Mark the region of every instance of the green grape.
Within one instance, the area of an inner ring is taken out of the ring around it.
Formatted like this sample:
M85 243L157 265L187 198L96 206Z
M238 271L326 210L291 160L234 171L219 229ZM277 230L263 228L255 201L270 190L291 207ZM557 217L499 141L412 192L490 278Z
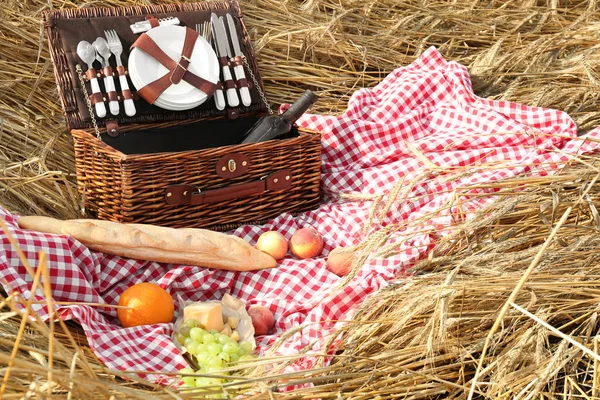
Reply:
M232 339L228 336L224 334L218 334L217 339L216 341L220 344L223 345L232 341Z
M176 337L177 342L182 345L184 345L186 337L187 336L185 336L180 333Z
M195 340L201 342L206 331L204 329L197 327L193 327L195 328L191 328L189 332L189 336Z
M198 371L197 369L196 374L205 374L207 371L206 367L202 365L200 365Z
M192 328L184 326L179 330L179 333L187 337L188 335L189 337L190 329Z
M207 344L211 343L215 343L216 341L215 337L211 334L209 333L205 333L203 336L203 340L202 338L203 343Z
M199 321L192 319L188 319L183 322L183 326L186 327L190 328L199 327L200 325Z
M198 343L198 345L196 349L196 354L201 353L208 353L208 348L206 344L202 343Z
M239 344L239 352L242 356L250 353L251 351L252 353L253 348L252 344L250 342L244 341Z
M222 367L208 367L206 371L208 373L214 373L220 375L229 375L229 373L225 371L222 370Z
M230 362L236 362L240 359L240 355L236 353L232 353L231 355L230 353Z
M187 348L192 342L196 343L196 341L190 337L186 337L183 344Z
M197 352L195 355L198 364L202 365L206 364L208 360L211 355L207 352Z
M244 362L251 361L255 359L255 357L251 355L247 354L240 357L239 361Z
M199 378L195 380L196 386L197 387L201 387L210 386L210 378Z
M222 380L217 378L198 378L196 381L196 387L204 387L220 385L222 382Z
M197 378L189 376L185 376L181 378L183 382L186 386L190 386L194 388L196 379ZM184 368L178 372L182 374L194 374L194 370L190 368Z
M230 342L223 345L223 352L224 352L231 355L231 354L238 353L239 349L239 348L238 344L234 342Z
M195 341L191 341L185 346L187 351L191 354L195 354L197 351L197 347L199 344L199 343Z
M222 352L218 354L218 358L219 356L223 361L228 362L230 362L230 356L229 354L225 352Z
M216 355L222 352L222 346L218 344L214 343L211 343L207 345L207 349L208 353L212 355Z
M218 367L216 368L222 367L223 363L223 361L219 356L215 355L211 355L208 359L207 364L209 367Z

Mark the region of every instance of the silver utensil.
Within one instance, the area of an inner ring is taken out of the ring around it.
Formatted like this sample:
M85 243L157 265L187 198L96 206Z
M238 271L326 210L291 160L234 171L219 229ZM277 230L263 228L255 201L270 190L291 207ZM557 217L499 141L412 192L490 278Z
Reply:
M211 26L210 22L204 22L196 25L196 31L199 32L202 37L210 43L214 50L214 41L212 37ZM215 89L214 95L215 105L218 110L222 110L226 107L224 95L222 89Z
M95 61L96 53L95 49L89 42L85 41L79 41L76 52L80 58L88 67L88 69L93 69L93 62ZM106 117L106 108L104 102L98 102L93 106L95 107L96 115L101 118ZM93 77L90 81L92 93L101 93L97 78Z
M214 38L217 45L218 54L219 58L228 57L227 48L227 36L223 25L216 14L212 12L211 16L212 30L215 33ZM226 90L227 102L230 106L235 107L239 106L239 99L235 88L229 88ZM223 78L224 82L231 81L233 80L231 74L228 64L222 66Z
M144 21L140 21L130 25L131 31L135 34L143 33L151 29L150 21L145 20ZM180 20L176 17L165 17L167 18L158 19L159 26L168 25L180 25Z
M96 50L102 58L101 62L103 68L109 66L110 66L108 59L112 56L107 41L103 37L99 37L94 41L93 45ZM105 88L107 93L112 92L116 92L114 81L114 77L112 76L105 75L104 80ZM114 100L109 100L109 107L111 114L115 115L119 115L119 105L118 101Z
M230 14L226 14L227 21L227 25L229 29L230 37L230 41L232 45L234 55L239 57L244 58L244 55L241 50L238 38L237 30L235 26L235 22L233 18ZM250 92L247 86L243 86L245 87L240 87L240 94L242 101L245 106L250 106L251 102ZM234 65L234 71L237 81L239 81L246 78L243 65Z
M121 57L123 51L123 47L118 35L115 30L109 30L104 32L106 37L108 41L108 47L110 51L114 54L116 60L116 64L119 68L123 66L122 62ZM134 104L133 99L125 99L124 104L125 114L128 116L134 116L136 113L136 109ZM122 74L119 74L119 80L121 88L123 92L129 89L128 81L126 76Z

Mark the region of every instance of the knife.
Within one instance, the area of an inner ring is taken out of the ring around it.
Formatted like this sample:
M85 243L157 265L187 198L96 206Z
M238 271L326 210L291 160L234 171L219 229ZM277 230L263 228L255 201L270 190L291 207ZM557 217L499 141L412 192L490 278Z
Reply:
M227 19L227 24L229 29L231 41L233 48L234 54L239 57L243 59L244 55L241 50L239 42L238 36L233 17L229 13L226 15ZM242 103L246 106L250 106L251 102L250 92L247 86L242 86L240 89L240 94L242 99ZM234 71L235 75L238 82L243 79L245 80L245 74L243 65L234 65Z
M233 81L229 67L227 49L228 45L227 40L227 36L224 27L216 14L212 12L211 17L211 21L214 34L215 32L214 38L217 45L217 50L220 60L222 66L223 78L224 83L231 82ZM237 107L239 104L239 100L235 88L227 88L226 92L228 104L232 107ZM227 59L227 63L223 62L223 58Z

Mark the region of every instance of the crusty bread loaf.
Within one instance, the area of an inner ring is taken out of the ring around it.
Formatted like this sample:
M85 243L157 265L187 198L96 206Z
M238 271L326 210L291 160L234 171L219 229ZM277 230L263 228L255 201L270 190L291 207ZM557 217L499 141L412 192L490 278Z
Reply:
M62 220L39 216L26 216L18 219L18 223L21 228L48 233L70 235L91 249L134 259L199 266L236 271L256 270L275 267L278 263L271 256L258 250L243 239L235 236L203 229L184 228L178 229L142 224L125 224L107 221L87 219Z

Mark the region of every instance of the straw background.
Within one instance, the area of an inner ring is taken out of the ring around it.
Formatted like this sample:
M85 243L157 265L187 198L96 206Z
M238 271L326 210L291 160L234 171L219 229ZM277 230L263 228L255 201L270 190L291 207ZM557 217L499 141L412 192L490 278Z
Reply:
M415 277L399 281L372 298L346 327L342 346L330 366L285 377L265 371L270 359L255 367L253 380L229 384L229 394L243 389L255 392L254 398L506 398L593 398L599 396L598 297L600 290L599 188L600 164L593 156L565 169L560 179L517 179L500 183L503 189L495 206L483 213L477 223L459 227L433 251L431 258L415 266ZM494 1L458 0L305 0L254 0L241 2L271 105L292 101L308 87L321 96L312 113L340 114L354 89L376 85L391 70L410 63L429 46L437 46L445 58L467 65L477 95L563 110L572 116L583 134L600 124L598 101L600 86L600 11L595 1L521 0ZM0 204L14 212L68 218L83 216L76 188L72 142L64 124L41 22L41 11L48 8L170 3L166 1L135 1L1 0L0 9ZM93 356L76 324L22 323L11 296L6 297L0 317L0 368L2 398L26 398L50 396L54 398L187 398L190 393L122 379L126 374L106 370ZM285 382L313 384L287 393L277 388ZM385 244L373 240L363 245L363 256Z

